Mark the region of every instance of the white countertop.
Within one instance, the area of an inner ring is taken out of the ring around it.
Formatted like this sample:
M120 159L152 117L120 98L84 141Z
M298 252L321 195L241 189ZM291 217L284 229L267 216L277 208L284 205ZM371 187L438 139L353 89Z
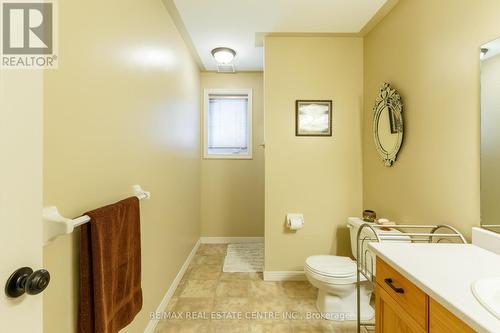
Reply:
M479 332L500 333L500 321L484 308L473 295L471 289L471 284L478 279L488 277L500 277L500 255L491 252L471 244L432 244L416 243L410 244L385 242L387 243L370 243L369 248L378 256L451 312Z

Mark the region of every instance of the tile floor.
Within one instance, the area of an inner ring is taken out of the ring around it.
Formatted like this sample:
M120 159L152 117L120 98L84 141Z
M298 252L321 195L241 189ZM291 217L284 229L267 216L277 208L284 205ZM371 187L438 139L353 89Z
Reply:
M186 333L190 332L203 333L269 333L306 333L313 332L356 333L356 327L354 322L339 322L327 321L319 318L315 305L317 290L306 281L294 282L264 282L261 273L227 273L221 272L227 246L222 244L202 244L198 250L192 262L169 304L163 317L157 325L156 333ZM287 313L296 316L286 318Z

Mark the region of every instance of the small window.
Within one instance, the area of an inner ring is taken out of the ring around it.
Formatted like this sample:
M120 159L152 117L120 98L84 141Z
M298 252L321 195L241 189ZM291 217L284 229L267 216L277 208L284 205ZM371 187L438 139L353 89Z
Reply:
M251 90L205 90L204 123L204 158L225 158L248 159L252 158L252 99Z

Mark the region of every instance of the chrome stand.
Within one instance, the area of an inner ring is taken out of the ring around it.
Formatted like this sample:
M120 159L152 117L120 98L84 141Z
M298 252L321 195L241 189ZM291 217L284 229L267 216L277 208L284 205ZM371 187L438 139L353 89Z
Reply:
M375 265L374 254L369 251L368 247L368 243L372 242L397 241L401 242L400 238L407 238L408 242L415 243L438 243L454 241L458 240L461 243L466 244L467 242L461 233L456 229L449 225L380 225L373 223L364 223L359 228L357 235L356 257L357 261L357 333L361 333L361 327L370 327L375 328L375 323L361 322L361 306L360 302L361 282L362 275L367 282L372 284L375 294L375 278L374 269ZM384 228L389 230L388 232L378 233L375 230ZM416 231L418 232L408 232L408 230ZM440 233L435 233L439 230L443 231ZM398 241L393 239L398 237Z

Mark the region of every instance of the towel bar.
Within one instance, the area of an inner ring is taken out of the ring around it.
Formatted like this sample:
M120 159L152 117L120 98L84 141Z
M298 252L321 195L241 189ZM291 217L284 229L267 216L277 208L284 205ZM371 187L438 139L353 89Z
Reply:
M43 208L42 214L44 226L44 245L46 245L55 238L61 235L72 233L74 228L82 225L90 221L90 217L86 215L73 219L63 217L55 206L52 206ZM140 200L150 198L150 192L144 191L139 184L132 187L135 196Z

